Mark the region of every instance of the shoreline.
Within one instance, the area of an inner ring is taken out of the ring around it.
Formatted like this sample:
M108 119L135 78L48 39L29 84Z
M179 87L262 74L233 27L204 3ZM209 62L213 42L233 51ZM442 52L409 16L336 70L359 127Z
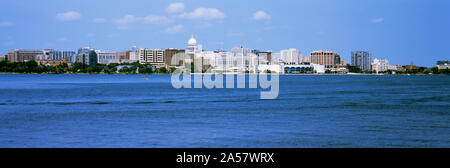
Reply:
M279 74L277 75L284 76L444 76L448 74L359 74L353 73L351 74ZM173 75L169 73L155 73L147 74L143 73L139 74L117 73L108 74L106 73L63 73L59 74L53 73L8 73L0 72L0 75ZM221 73L219 74L226 75L256 75L254 74L249 74L229 73ZM202 73L202 75L210 75L214 73L212 73ZM198 75L201 73L193 73L190 75Z

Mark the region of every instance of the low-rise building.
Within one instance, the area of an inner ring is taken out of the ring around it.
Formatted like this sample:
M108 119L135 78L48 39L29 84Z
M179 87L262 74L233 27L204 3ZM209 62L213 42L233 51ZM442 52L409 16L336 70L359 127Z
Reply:
M139 62L142 64L147 64L159 66L164 66L164 50L160 49L150 49L140 48L139 50L138 48Z
M376 73L387 71L388 69L389 64L387 59L374 59L374 61L372 63L372 71L376 71Z
M98 60L96 61L100 64L104 64L119 63L119 57L116 51L108 51L96 50L97 58Z
M316 64L304 65L297 64L293 65L284 65L284 73L325 73L325 66L323 65Z
M436 67L437 65L438 69L450 69L450 62L449 64L450 61L446 60L444 61L438 61Z
M325 65L326 68L334 68L347 67L345 66L343 61L341 61L340 55L334 52L330 51L312 51L311 53L310 60L311 58L311 63L323 65Z
M43 50L24 50L14 49L16 50L12 50L8 51L7 58L10 62L24 62L32 60L36 60L37 58L37 57L45 55Z
M62 62L72 63L76 57L76 55L75 51L59 51L51 50L49 53L49 60L56 60L54 61L62 60L60 61L65 60Z
M184 49L168 48L170 49L166 49L164 53L164 62L166 66L171 67L177 66L181 66L183 65L183 61L185 57L185 51Z
M387 68L387 70L396 71L405 71L404 67L400 65L388 65Z

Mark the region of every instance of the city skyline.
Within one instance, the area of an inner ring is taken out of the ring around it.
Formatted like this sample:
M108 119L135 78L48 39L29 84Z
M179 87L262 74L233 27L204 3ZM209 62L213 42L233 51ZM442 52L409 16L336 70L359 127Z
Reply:
M273 2L267 1L259 1L243 2L236 6L237 1L229 2L189 1L159 1L153 2L139 1L106 3L106 1L68 1L62 2L49 0L42 2L28 1L0 2L5 7L0 14L0 54L4 54L11 49L40 49L73 50L88 45L100 50L128 50L134 45L145 48L185 48L188 37L194 34L205 50L230 49L238 45L253 49L278 51L296 47L305 56L316 50L331 50L341 55L344 60L351 61L351 52L360 50L372 52L372 58L388 58L390 63L406 65L412 62L417 65L430 67L435 65L437 60L445 60L449 58L448 54L440 51L445 47L444 39L448 38L449 16L444 15L443 10L450 5L448 1L380 1L361 2L350 0L338 2L325 0L296 2L286 1Z

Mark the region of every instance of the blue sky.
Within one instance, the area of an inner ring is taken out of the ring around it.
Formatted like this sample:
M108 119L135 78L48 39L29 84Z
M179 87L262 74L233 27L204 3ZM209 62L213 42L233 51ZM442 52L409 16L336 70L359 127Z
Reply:
M412 62L416 65L427 66L434 66L436 61L450 58L449 52L445 52L449 47L450 16L447 11L450 7L450 2L446 0L280 0L273 1L259 0L213 0L185 0L173 1L151 0L44 0L6 0L0 2L0 53L4 54L10 49L42 49L75 50L80 47L89 45L97 49L106 50L128 50L134 45L147 48L185 48L188 39L193 33L206 50L224 49L229 50L234 46L239 45L249 48L279 52L280 49L297 48L306 56L313 50L331 50L337 52L350 63L350 52L356 50L366 50L372 52L373 58L388 58L391 64L408 64Z

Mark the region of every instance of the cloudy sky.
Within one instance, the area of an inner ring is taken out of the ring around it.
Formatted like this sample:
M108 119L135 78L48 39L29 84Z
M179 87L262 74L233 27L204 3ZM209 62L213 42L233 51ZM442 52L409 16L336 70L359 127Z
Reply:
M4 54L10 49L42 49L75 50L80 47L89 45L97 49L108 50L125 50L134 45L147 48L185 48L187 41L193 33L206 50L224 49L229 50L234 46L239 45L250 48L279 52L280 49L297 48L306 56L313 50L331 50L337 52L346 60L350 62L350 52L354 50L366 50L372 52L374 58L387 58L393 64L408 64L412 62L417 65L432 66L437 60L450 59L450 54L445 50L449 48L450 15L446 12L450 7L450 1L446 0L297 0L245 0L181 0L177 1L149 0L63 0L20 0L8 1L0 1L0 54Z

